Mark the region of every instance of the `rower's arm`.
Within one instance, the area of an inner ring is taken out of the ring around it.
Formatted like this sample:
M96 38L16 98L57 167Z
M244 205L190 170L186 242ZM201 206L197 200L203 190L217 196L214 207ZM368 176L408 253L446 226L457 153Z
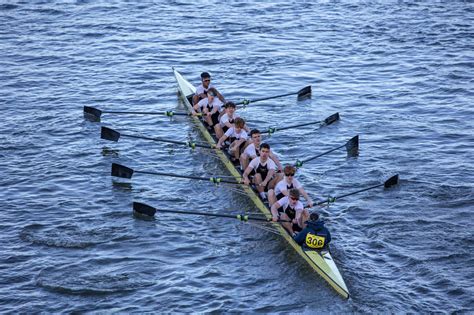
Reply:
M305 188L301 187L300 190L301 193L307 202L310 207L312 207L313 203L313 201L312 200L304 189Z
M252 168L249 164L249 166L247 166L242 176L243 179L245 184L249 184L249 180L248 176L252 170Z
M221 147L223 142L227 140L228 136L224 134L219 140L216 146L218 147L216 148L220 148Z
M273 221L277 221L278 219L278 208L282 207L281 206L278 202L275 202L272 206L271 208L272 218Z
M217 94L217 96L221 102L222 101L225 105L226 101L225 98L223 96L220 92L216 90Z
M273 150L270 154L270 158L274 161L277 166L278 170L281 171L283 170L283 168L276 154L273 153Z

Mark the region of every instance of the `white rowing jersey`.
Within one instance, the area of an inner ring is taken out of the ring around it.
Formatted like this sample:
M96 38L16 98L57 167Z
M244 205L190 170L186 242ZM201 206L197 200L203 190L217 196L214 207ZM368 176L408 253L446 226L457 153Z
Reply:
M255 157L249 164L249 165L252 169L256 170L259 168L265 168L268 170L276 170L277 168L277 167L274 161L270 158L269 157L265 163L261 162L261 158L259 157Z
M253 159L260 155L259 154L259 152L257 155L257 149L256 151L255 145L256 144L252 143L245 148L244 153L251 159Z
M235 119L239 117L241 117L240 116L234 113L232 118L230 119L227 113L226 113L220 117L220 123L221 127L224 127L228 121L229 122L232 124L233 124Z
M242 128L238 134L233 126L225 132L225 135L229 138L234 138L237 140L243 139L247 140L248 138L247 132Z
M223 104L217 97L214 97L214 98L211 104L210 105L211 108L217 107L217 110L220 111ZM202 109L209 105L207 96L206 98L202 99L198 102L199 107Z
M289 203L290 201L288 196L286 196L278 200L278 203L281 207L282 212L286 213L289 217L290 219L294 219L296 218L298 220L303 212L304 208L303 204L299 200L295 203L297 204L292 208Z
M291 184L288 184L286 180L286 176L285 175L284 179L277 183L277 184L275 187L275 195L279 196L278 195L288 191L288 190L293 188L295 189L299 189L303 187L297 179L293 179Z
M198 95L203 93L207 93L208 89L212 88L216 88L215 87L213 84L209 84L209 87L207 89L202 86L204 85L200 84L196 89L195 95Z

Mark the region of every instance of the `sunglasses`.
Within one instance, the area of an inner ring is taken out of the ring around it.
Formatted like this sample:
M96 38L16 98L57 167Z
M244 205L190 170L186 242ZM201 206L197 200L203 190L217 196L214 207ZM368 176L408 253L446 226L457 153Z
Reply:
M299 199L300 198L291 197L290 195L290 199L295 200L293 201L298 201Z
M288 176L293 176L296 174L294 173L286 173L285 176L290 177Z
M206 80L203 80L203 82L210 82L212 80L208 79L204 79Z

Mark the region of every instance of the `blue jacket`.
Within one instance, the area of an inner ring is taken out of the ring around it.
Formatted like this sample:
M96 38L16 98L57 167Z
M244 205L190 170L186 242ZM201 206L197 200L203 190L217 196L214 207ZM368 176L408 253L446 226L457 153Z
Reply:
M305 245L306 237L306 236L310 231L312 234L324 236L326 237L326 246L330 243L331 239L331 235L329 231L324 225L324 221L323 220L319 220L317 221L307 221L306 223L307 225L305 229L304 229L300 232L294 237L295 242L296 242L301 245Z

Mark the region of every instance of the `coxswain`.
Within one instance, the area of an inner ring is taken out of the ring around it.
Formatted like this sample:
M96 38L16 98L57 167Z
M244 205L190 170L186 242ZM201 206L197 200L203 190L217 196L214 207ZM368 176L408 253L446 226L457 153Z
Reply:
M223 103L216 97L217 93L217 89L210 87L207 92L207 97L199 101L195 106L195 111L202 111L204 119L208 125L212 128L219 123L219 116Z
M274 161L270 157L270 145L266 143L262 143L260 146L260 156L258 156L251 161L246 168L242 176L243 178L243 183L248 186L250 183L249 175L254 174L253 181L259 193L262 200L267 202L267 197L265 193L269 189L273 189L275 185L279 178L276 175L276 171L277 167Z
M293 237L298 232L305 228L305 223L309 217L309 212L304 208L303 204L299 201L300 193L298 189L293 188L289 190L288 196L284 196L284 197L280 199L271 206L272 221L276 222L281 220L282 225Z
M217 96L219 100L223 103L225 103L226 102L224 97L218 91L212 83L211 85L211 77L209 73L208 72L204 72L200 74L201 78L201 84L197 87L194 95L192 100L193 106L197 104L200 100L206 98L207 96L207 92L209 88L215 88L217 92ZM194 115L196 114L195 110L192 114Z
M260 155L261 134L258 129L252 129L250 132L250 142L245 148L240 158L241 169L244 170L248 167L249 161L255 158ZM271 149L269 157L274 161L277 166L277 171L280 172L282 171L282 166L276 154Z
M293 188L298 189L300 193L305 199L309 208L313 206L313 201L308 195L299 181L295 178L296 168L292 165L286 165L283 169L283 173L284 175L283 179L279 181L276 185L274 189L269 190L268 194L269 204L272 205L283 197L288 195L288 191Z
M234 126L230 128L220 137L218 142L215 148L221 149L226 140L229 139L230 143L229 150L235 160L238 161L241 153L245 145L248 138L248 135L244 128L245 126L245 121L240 117L235 119Z
M324 225L324 221L319 219L319 215L314 212L310 214L309 219L306 223L306 227L301 231L294 237L295 242L307 248L316 249L322 249L327 248L331 240L331 235L328 229Z

